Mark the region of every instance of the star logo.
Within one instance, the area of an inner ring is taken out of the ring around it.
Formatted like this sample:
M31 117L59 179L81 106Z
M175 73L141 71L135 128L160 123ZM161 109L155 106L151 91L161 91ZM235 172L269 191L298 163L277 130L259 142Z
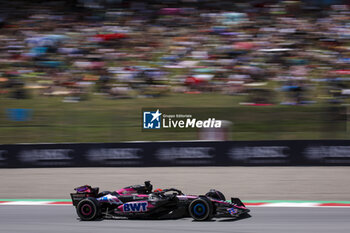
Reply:
M156 109L158 110L154 113L151 113L151 114L153 117L151 121L152 122L157 119L158 122L159 120L159 116L161 116L161 112L160 114L159 109Z
M143 129L160 129L161 127L161 117L162 113L161 113L158 108L157 111L144 111L143 114Z

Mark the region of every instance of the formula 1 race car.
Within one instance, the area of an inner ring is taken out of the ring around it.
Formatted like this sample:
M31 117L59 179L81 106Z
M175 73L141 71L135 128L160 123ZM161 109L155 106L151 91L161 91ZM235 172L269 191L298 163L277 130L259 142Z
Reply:
M93 188L87 185L75 188L76 193L71 193L73 204L76 208L77 213L81 220L86 221L90 221L100 218L115 218L126 217L130 219L176 219L186 217L191 217L195 220L200 221L204 221L209 220L214 217L229 217L238 218L249 217L248 210L239 198L231 198L231 202L226 201L225 196L219 191L212 189L204 195L185 195L180 190L173 188L152 190L153 188L149 181L145 181L145 185L137 185L129 186L114 192L105 191L100 193L98 188Z

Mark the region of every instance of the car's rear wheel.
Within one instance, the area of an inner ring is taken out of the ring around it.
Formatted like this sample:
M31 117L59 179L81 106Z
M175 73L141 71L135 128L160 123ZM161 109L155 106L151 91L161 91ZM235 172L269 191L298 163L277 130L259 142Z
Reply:
M79 202L76 208L77 213L81 220L86 221L90 221L95 219L99 217L100 213L100 208L99 204L96 199L92 197L89 197L84 199Z
M213 206L210 200L206 198L201 197L192 201L189 206L189 213L191 217L195 220L200 221L207 221L211 219L213 215Z

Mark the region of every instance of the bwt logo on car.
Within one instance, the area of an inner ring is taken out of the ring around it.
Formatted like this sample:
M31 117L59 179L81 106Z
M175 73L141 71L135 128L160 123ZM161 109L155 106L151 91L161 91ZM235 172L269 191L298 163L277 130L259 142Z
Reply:
M147 210L148 202L130 202L132 203L127 203L123 205L123 211L126 212L145 212Z

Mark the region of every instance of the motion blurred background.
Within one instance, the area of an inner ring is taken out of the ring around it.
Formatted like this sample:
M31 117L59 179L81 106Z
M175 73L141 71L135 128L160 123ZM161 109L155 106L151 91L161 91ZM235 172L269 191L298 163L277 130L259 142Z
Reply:
M225 140L324 139L349 139L347 118L350 90L350 8L347 0L302 0L298 1L258 0L247 1L183 0L162 0L144 1L110 0L22 1L15 0L0 2L0 144L55 142L104 142L158 140L194 140L200 138L198 132L141 132L141 108L146 107L200 107L215 112L215 107L225 109L222 115L237 116L231 123Z
M232 232L233 227L248 232L349 232L349 208L333 208L350 206L350 137L348 120L350 99L350 0L146 0L0 0L0 178L0 232L84 232L95 232L97 227L114 233L117 227L125 232L179 231L184 232ZM269 208L249 206L253 217L240 222L208 222L200 225L191 221L131 222L97 221L90 224L77 221L73 206L62 207L36 206L52 201L69 205L72 188L85 184L97 186L102 190L113 190L133 184L141 184L145 180L151 180L155 188L174 187L193 194L204 194L212 187L230 196L239 197L246 203L253 205L265 203ZM217 130L142 130L143 109L171 114L197 114L204 119L213 118L224 121L224 128ZM305 208L328 205L329 208ZM33 206L8 206L4 205L37 205ZM287 205L289 208L270 208Z

